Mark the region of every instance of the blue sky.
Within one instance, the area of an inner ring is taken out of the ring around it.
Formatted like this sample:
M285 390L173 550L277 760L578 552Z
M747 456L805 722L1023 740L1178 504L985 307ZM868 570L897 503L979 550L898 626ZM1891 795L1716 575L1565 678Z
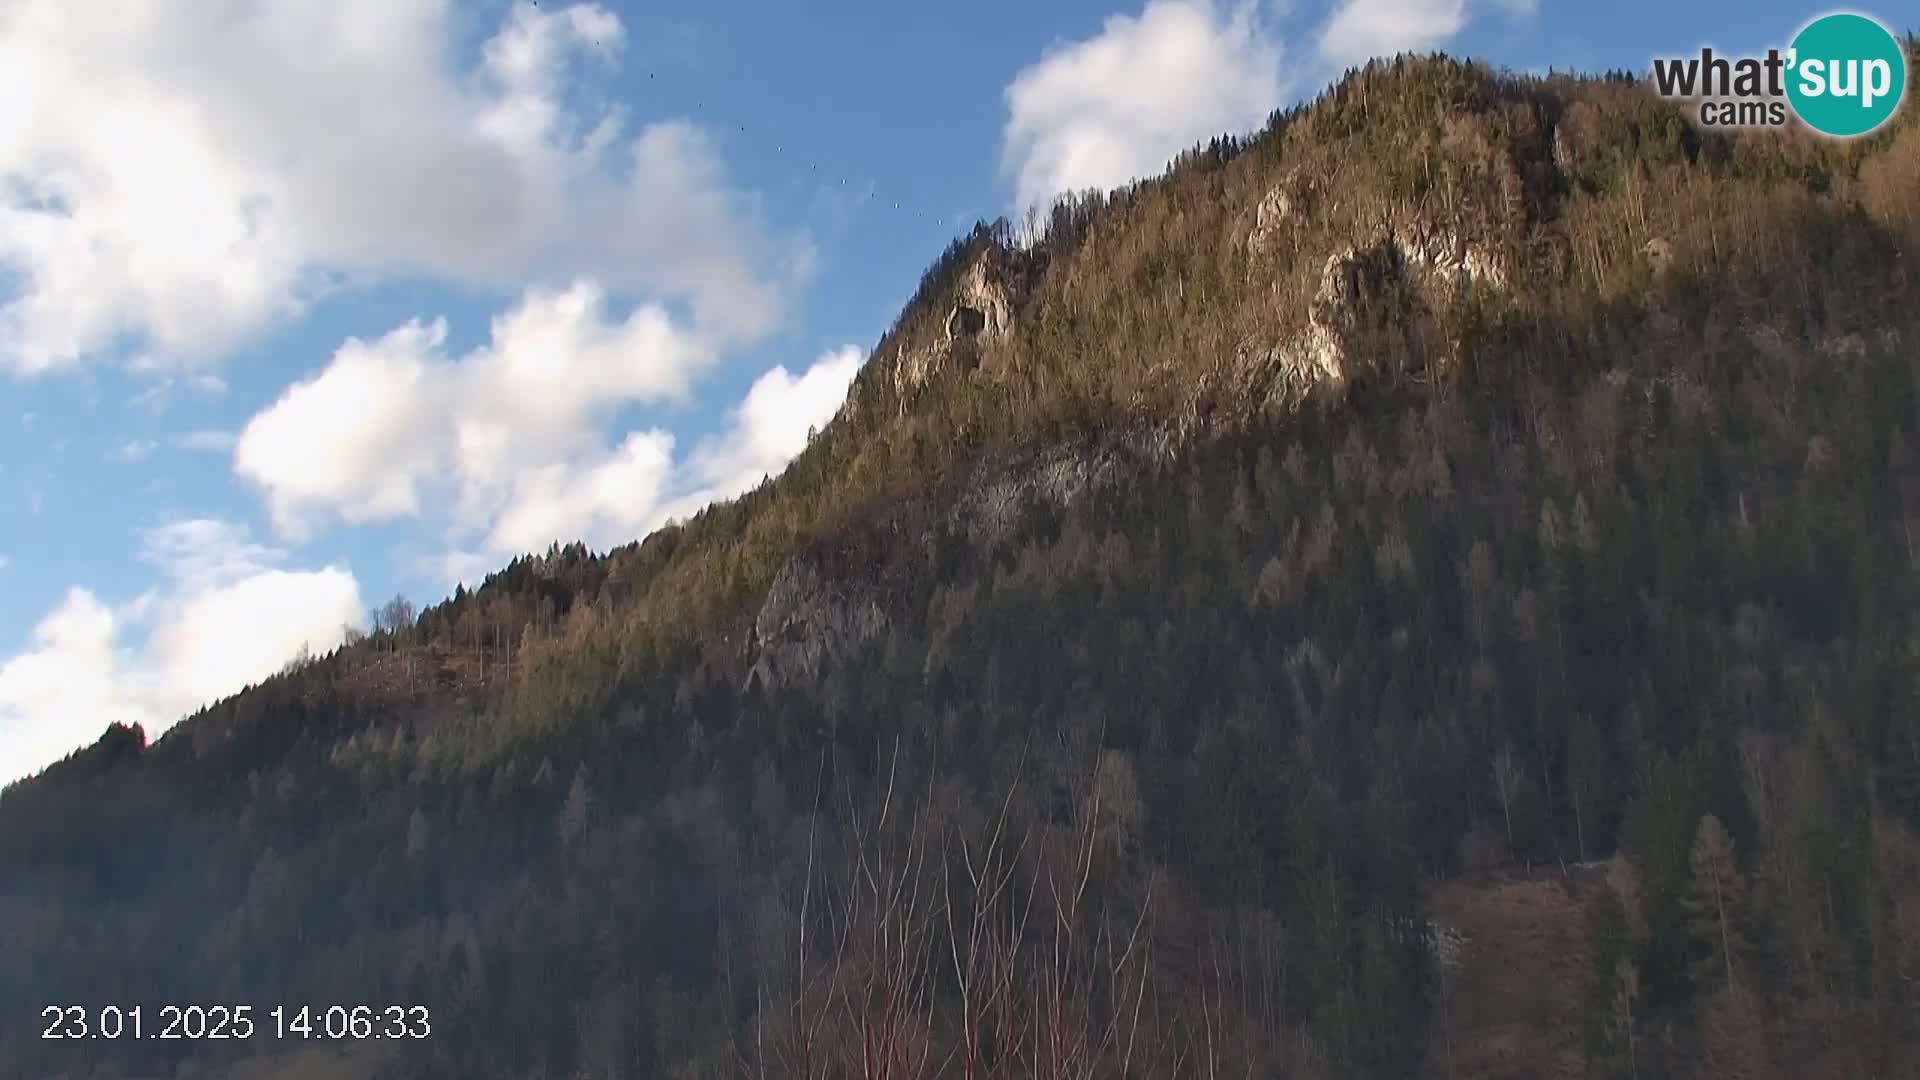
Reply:
M848 379L937 253L966 227L1068 189L1123 184L1213 133L1250 130L1368 55L1435 48L1521 70L1643 68L1653 55L1778 45L1819 9L1772 3L1574 4L1520 0L1156 0L1146 5L988 0L967 5L298 0L128 3L112 23L67 0L15 0L0 10L0 781L30 772L124 719L159 732L188 710L276 669L304 643L321 652L395 592L428 604L523 552L578 537L603 550L775 472L840 403Z

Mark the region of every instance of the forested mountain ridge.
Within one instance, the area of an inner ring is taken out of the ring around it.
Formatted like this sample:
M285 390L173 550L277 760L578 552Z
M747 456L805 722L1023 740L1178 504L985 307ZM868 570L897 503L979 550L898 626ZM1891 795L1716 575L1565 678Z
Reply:
M1920 121L1842 144L1795 133L1705 134L1627 78L1516 77L1437 57L1371 64L1249 140L1217 140L1128 191L1063 201L1035 243L985 225L947 250L859 376L841 413L777 481L607 556L561 547L188 719L153 743L123 728L0 798L0 1074L213 1075L291 1042L39 1040L44 1005L426 1004L435 1030L424 1042L352 1047L351 1062L282 1061L284 1075L580 1076L1892 1076L1920 1072L1920 622L1920 286ZM1487 970L1543 980L1531 1001L1508 1006Z

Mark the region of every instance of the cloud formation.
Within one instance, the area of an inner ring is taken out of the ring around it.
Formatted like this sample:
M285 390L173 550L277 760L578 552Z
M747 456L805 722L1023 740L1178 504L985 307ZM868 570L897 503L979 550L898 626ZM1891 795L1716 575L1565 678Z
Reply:
M175 438L174 444L178 449L190 451L226 453L231 451L235 443L235 436L229 432L213 429L202 429L182 433Z
M1341 0L1320 35L1318 49L1323 60L1337 69L1360 64L1375 56L1390 56L1405 52L1425 52L1438 49L1465 29L1480 3L1467 0ZM1515 15L1530 15L1536 10L1536 0L1485 0L1490 4Z
M123 463L136 463L148 459L158 448L159 443L150 439L134 439L126 442L117 449L114 456Z
M1211 0L1150 0L1138 16L1110 16L1097 36L1053 50L1019 73L1004 93L1009 113L1003 136L1003 168L1013 179L1018 207L1045 206L1060 193L1094 188L1106 189L1162 171L1177 154L1214 135L1257 128L1286 100L1291 86L1282 69L1282 42L1262 20L1257 3L1243 2L1224 12Z
M153 737L190 711L274 673L305 646L320 654L341 642L346 624L361 625L364 612L357 581L347 568L286 569L286 552L251 541L244 528L210 518L175 522L150 530L143 539L142 559L160 571L165 583L126 604L112 607L89 590L76 587L35 626L29 647L0 664L0 783L16 779L93 740L111 723L141 723Z
M487 536L488 551L457 550L444 558L441 569L448 582L478 583L504 556L543 549L551 543L579 539L600 550L636 539L674 520L688 518L711 504L735 498L779 473L808 445L809 438L837 414L863 358L858 347L848 346L825 353L799 376L778 365L755 381L722 430L697 442L683 460L675 459L675 438L661 430L632 433L618 449L524 471L514 498Z
M580 538L599 548L630 540L660 523L666 507L682 508L739 494L804 447L807 428L824 424L841 404L860 357L854 348L831 352L798 378L777 367L755 383L725 431L696 446L686 463L677 463L672 435L655 429L609 439L607 428L621 407L687 400L693 379L718 357L716 345L652 305L616 315L598 286L583 280L563 290L534 289L492 323L488 342L459 357L448 355L446 322L412 320L374 341L348 340L320 372L296 384L246 424L234 448L234 469L264 496L279 533L302 540L333 520L352 525L409 518L443 524L456 544L480 543L481 554L512 555Z
M490 547L510 551L521 544L531 507L586 499L611 484L642 481L658 451L634 442L607 452L602 431L620 406L686 399L694 375L715 360L715 348L655 306L641 306L622 317L609 314L606 296L597 285L583 280L564 290L533 289L492 323L489 342L459 358L447 355L445 320L408 322L373 342L349 339L320 373L292 386L244 427L235 446L234 471L263 492L281 534L304 538L330 515L350 525L414 517L451 503L453 524L467 530L500 521ZM568 466L600 472L599 481L578 480L553 471Z
M703 502L735 496L753 488L769 475L776 475L807 446L810 434L825 426L840 408L863 359L858 347L848 346L822 355L798 377L780 365L760 376L735 410L726 431L696 447L687 468L697 488L690 496Z
M449 0L215 0L188 5L132 0L106 18L64 0L16 0L0 13L0 189L0 291L0 352L0 368L29 373L59 368L131 341L149 368L214 358L339 285L410 274L494 289L589 274L608 288L688 304L704 333L753 338L777 320L785 290L809 265L805 243L772 240L698 128L673 119L630 130L622 109L592 107L591 73L612 63L625 43L621 20L598 4L516 4L472 58L453 55L464 11Z
M1373 56L1439 49L1463 31L1481 8L1496 8L1514 16L1532 15L1538 0L1339 0L1306 49L1289 51L1276 26L1262 15L1263 0L1170 0L1148 0L1139 14L1110 16L1094 36L1053 49L1019 73L1005 91L1008 116L1002 138L1002 170L1014 183L1016 208L1045 207L1060 194L1092 188L1107 189L1162 172L1175 156L1214 135L1254 130L1304 91ZM1288 14L1289 3L1268 1L1277 15Z

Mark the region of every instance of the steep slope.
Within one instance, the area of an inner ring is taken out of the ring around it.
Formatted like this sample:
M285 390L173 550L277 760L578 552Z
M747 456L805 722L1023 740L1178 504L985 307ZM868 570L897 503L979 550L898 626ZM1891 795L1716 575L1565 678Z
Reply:
M1920 961L1920 627L1912 617L1920 558L1920 308L1906 262L1920 237L1920 123L1842 145L1794 135L1705 136L1624 78L1528 80L1438 58L1371 65L1249 141L1216 141L1132 190L1063 202L1037 245L982 226L937 261L828 428L777 482L605 557L574 547L523 560L418 619L220 703L151 744L125 729L0 797L0 1073L150 1076L287 1052L286 1042L37 1040L45 1004L254 1004L427 1004L435 1033L378 1067L399 1075L1209 1076L1218 1073L1403 1076L1495 1061L1515 1075L1889 1075L1920 1064L1910 979ZM1551 993L1497 993L1499 971L1534 972Z

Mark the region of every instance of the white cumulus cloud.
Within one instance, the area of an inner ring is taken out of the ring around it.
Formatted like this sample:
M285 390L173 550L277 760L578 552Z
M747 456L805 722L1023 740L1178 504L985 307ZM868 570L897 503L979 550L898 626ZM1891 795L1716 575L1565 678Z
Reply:
M1018 74L1004 92L1008 113L1002 141L1002 169L1014 182L1016 208L1045 207L1058 195L1090 188L1106 189L1161 172L1176 155L1213 136L1252 130L1307 89L1372 56L1438 49L1462 32L1481 8L1495 8L1515 17L1534 14L1538 0L1337 0L1318 32L1304 36L1307 48L1289 51L1276 24L1262 12L1290 17L1293 4L1277 0L1148 0L1138 15L1112 15L1092 37L1053 48Z
M524 472L514 497L488 534L486 550L458 549L443 557L439 566L448 583L476 584L499 566L501 557L578 539L599 550L636 539L673 520L689 517L708 505L740 496L781 471L806 447L809 433L825 427L841 407L862 359L860 349L850 346L826 352L797 377L782 365L767 371L754 383L722 429L698 442L684 458L675 457L675 442L669 433L655 430L630 434L619 448Z
M518 2L471 57L455 48L468 13L450 0L128 0L103 19L92 6L57 0L13 0L0 14L0 232L0 368L43 372L131 342L149 369L214 358L337 286L411 274L493 289L589 274L609 287L687 303L707 332L753 337L776 321L785 290L809 265L805 243L772 240L698 128L672 118L636 128L622 109L594 105L592 74L616 61L626 39L619 18L599 5Z
M488 534L488 547L498 553L536 551L556 541L583 540L600 549L636 537L647 528L673 470L673 438L665 432L648 431L629 435L621 446L607 453L520 470L505 506Z
M130 660L118 645L116 614L85 589L71 589L62 604L35 625L31 647L0 665L0 777L6 782L28 774L86 743L114 723L148 723L153 719L140 688L126 684Z
M1359 64L1374 56L1391 56L1403 52L1424 52L1438 49L1465 29L1481 2L1465 0L1341 0L1322 31L1318 46L1322 59L1338 68ZM1536 0L1485 0L1513 15L1531 15L1536 7Z
M1063 192L1112 187L1162 171L1175 155L1214 135L1257 128L1286 100L1290 84L1282 67L1283 45L1250 1L1224 11L1211 0L1150 0L1138 16L1110 16L1097 36L1053 50L1017 75L1005 93L1009 114L1004 133L1003 166L1014 180L1018 206L1043 206Z
M770 474L776 474L807 445L809 434L824 426L840 408L862 360L859 348L850 346L824 354L807 370L796 377L781 365L759 377L735 411L729 429L697 450L690 465L704 487L727 497L749 490Z
M446 564L456 579L469 577L490 556L512 555L578 539L602 548L641 536L671 515L746 491L805 447L808 429L823 426L842 403L861 356L853 347L828 352L800 375L778 366L758 379L722 430L697 443L682 462L672 437L665 430L609 431L622 407L687 401L694 381L719 355L712 341L653 305L615 313L598 285L583 280L561 290L535 288L493 321L487 342L460 356L449 355L446 322L415 319L372 341L349 339L319 372L295 384L245 425L234 447L234 470L264 497L278 532L304 540L332 521L353 525L407 519L438 525L464 550Z
M715 358L714 346L655 306L639 306L621 318L609 313L606 296L597 285L583 280L563 290L534 289L492 323L489 342L458 358L447 355L445 321L407 323L375 341L348 340L320 373L293 386L243 428L234 450L235 471L264 493L281 533L304 538L330 515L352 524L423 516L423 510L452 504L455 526L471 530L499 520L507 529L493 546L511 551L543 512L528 507L577 501L619 482L643 479L652 450L637 443L611 453L601 432L621 405L685 399L693 377ZM552 470L586 461L604 474L576 489Z
M191 711L274 673L305 646L318 654L340 643L346 626L364 621L358 582L346 568L288 569L284 551L250 541L244 528L214 519L173 522L147 532L141 558L161 572L164 584L123 605L111 606L87 588L74 587L35 627L27 648L0 663L0 783L28 774L96 738L111 723L141 723L153 737Z
M688 517L709 505L737 497L779 473L808 445L809 435L826 426L842 405L863 357L858 347L846 346L823 354L797 376L781 364L759 376L721 430L697 442L683 460L674 457L675 443L670 434L656 430L631 434L617 451L523 474L522 484L491 534L490 547L497 554L537 550L551 543L581 539L600 549L641 537L671 520Z

